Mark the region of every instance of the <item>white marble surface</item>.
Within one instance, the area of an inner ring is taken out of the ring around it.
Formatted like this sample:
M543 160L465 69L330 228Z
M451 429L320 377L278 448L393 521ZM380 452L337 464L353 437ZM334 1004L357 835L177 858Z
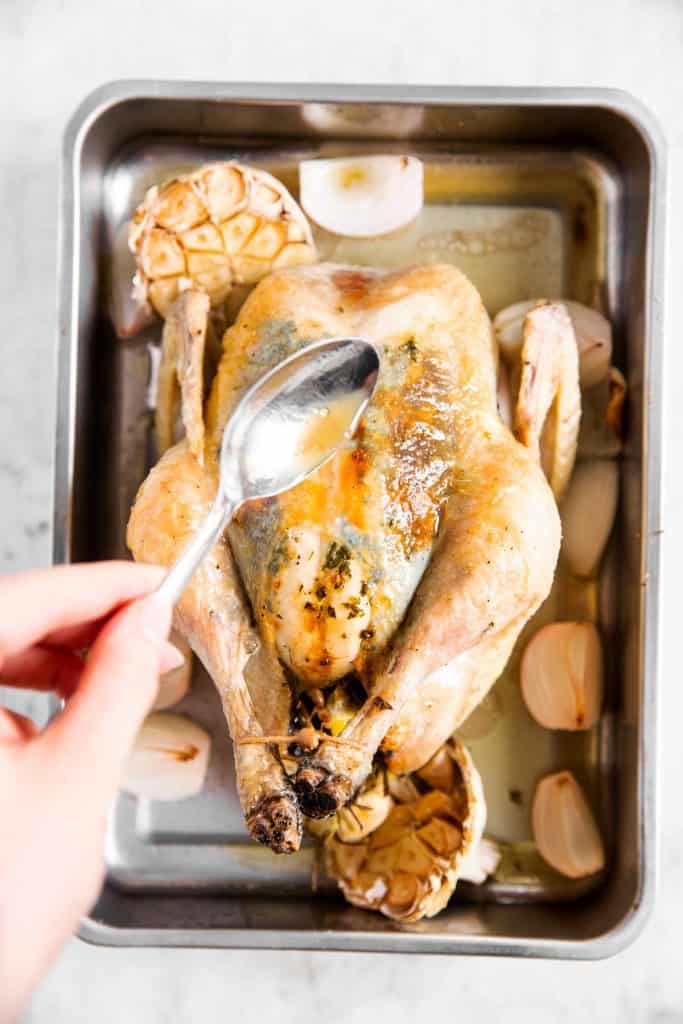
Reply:
M677 512L683 505L683 410L677 373L683 373L683 204L679 182L683 174L683 6L679 0L594 0L588 5L549 0L512 4L502 0L425 0L420 5L392 0L347 0L335 5L314 0L238 3L233 0L130 0L75 2L71 0L0 0L0 122L4 128L0 148L0 296L3 366L0 376L0 561L5 571L47 562L54 382L56 223L59 146L64 121L83 96L101 82L119 77L477 84L548 84L617 86L636 93L658 116L670 145L670 174L667 327L667 373L666 478L661 749L661 884L655 916L635 946L609 962L589 964L267 953L101 950L73 941L46 979L25 1018L33 1024L98 1024L311 1019L365 1022L385 1015L397 1024L419 1018L519 1022L577 1021L683 1021L683 973L679 946L683 905L683 803L680 790L683 693L677 637L680 633L677 576L683 564Z

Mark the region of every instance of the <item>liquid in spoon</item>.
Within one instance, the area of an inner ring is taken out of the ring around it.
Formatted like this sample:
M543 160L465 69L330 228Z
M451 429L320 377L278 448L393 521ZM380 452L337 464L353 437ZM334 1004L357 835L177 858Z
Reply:
M323 461L331 450L350 437L358 408L358 401L355 395L337 397L316 410L316 415L306 420L303 425L304 429L294 450L295 457L301 464L310 465Z

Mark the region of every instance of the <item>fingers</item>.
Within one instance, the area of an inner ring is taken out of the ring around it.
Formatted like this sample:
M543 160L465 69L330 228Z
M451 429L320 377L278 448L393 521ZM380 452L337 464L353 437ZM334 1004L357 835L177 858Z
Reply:
M164 674L180 667L185 663L185 656L172 642L168 641L163 644L160 659L159 674Z
M0 708L0 742L19 742L30 739L39 732L38 728L30 718L4 708Z
M53 649L42 646L37 646L5 659L0 672L0 681L2 685L54 692L63 698L69 697L76 689L83 667L83 660L70 651Z
M113 561L99 563L53 567L45 570L35 570L5 579L0 583L0 655L9 656L20 652L49 636L53 638L61 631L102 619L121 605L149 593L159 585L165 573L164 568L131 562Z
M70 697L78 687L84 664L84 660L71 651L39 645L7 658L2 665L0 672L0 684L6 686L52 692L65 699ZM185 659L183 655L171 642L165 642L161 650L160 659L160 673L164 673L180 667Z
M54 630L46 634L42 642L51 646L64 647L73 650L81 650L90 647L101 630L111 616L111 612L105 616L97 618L91 622L87 622Z
M44 735L45 741L59 746L59 756L67 768L80 776L86 771L97 791L113 791L116 787L122 767L138 729L156 694L171 620L171 607L155 595L130 604L111 618L98 637L87 658L79 686L62 714L49 725Z

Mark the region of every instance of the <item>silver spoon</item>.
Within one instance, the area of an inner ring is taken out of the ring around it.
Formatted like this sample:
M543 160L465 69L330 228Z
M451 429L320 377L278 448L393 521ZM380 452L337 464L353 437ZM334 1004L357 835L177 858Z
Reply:
M198 567L213 547L240 506L247 501L276 495L295 486L326 462L353 432L374 390L379 370L379 354L370 343L358 338L335 338L311 344L275 366L245 393L226 424L221 445L218 493L208 514L192 540L161 583L158 593L174 604L178 601Z

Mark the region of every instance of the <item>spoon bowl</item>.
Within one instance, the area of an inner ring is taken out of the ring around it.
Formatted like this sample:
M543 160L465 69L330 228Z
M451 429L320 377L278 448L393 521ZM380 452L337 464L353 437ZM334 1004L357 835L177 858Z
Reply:
M159 593L176 603L198 567L215 544L236 511L245 501L274 496L295 486L325 463L353 433L374 391L380 366L378 351L368 342L358 338L333 338L311 344L281 362L259 379L243 396L226 424L221 445L219 486L216 498L202 526L160 585Z
M311 344L280 363L258 380L245 394L233 412L224 431L220 457L220 485L230 501L237 502L277 495L293 487L321 466L353 432L373 392L379 368L379 357L375 348L363 339L339 337Z

